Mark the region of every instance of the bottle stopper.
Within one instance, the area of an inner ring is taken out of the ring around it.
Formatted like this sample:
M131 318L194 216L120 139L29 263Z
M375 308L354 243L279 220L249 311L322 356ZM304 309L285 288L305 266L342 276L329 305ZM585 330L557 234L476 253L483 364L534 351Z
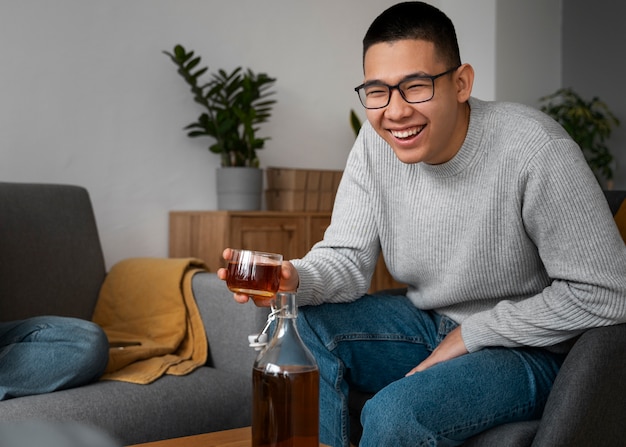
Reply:
M255 351L259 351L264 347L267 345L267 333L262 333L260 334L252 334L248 336L248 338L249 346L255 349Z

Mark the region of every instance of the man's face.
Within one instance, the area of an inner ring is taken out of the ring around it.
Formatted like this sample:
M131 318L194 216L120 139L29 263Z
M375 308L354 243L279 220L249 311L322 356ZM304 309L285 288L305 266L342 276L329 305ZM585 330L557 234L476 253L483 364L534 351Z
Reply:
M453 158L460 148L465 138L469 119L469 108L465 102L470 93L462 88L464 84L459 76L460 69L438 78L434 82L434 96L430 101L414 104L407 103L401 96L397 89L392 90L389 106L379 109L366 109L367 117L373 127L392 148L398 159L405 163L415 163L442 164ZM436 75L452 68L436 58L434 43L410 39L376 44L370 47L365 54L364 63L365 82L378 81L394 86L411 75Z

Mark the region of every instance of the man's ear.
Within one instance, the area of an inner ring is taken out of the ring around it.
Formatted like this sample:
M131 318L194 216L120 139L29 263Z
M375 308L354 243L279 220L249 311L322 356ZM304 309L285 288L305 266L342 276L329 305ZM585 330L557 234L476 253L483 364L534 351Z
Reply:
M472 90L474 78L474 71L471 65L466 63L461 65L457 70L456 74L457 96L458 102L466 102L470 98Z

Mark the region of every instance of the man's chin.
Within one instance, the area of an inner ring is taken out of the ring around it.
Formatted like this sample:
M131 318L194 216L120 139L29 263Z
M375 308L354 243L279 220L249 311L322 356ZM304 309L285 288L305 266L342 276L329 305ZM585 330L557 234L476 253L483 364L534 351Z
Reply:
M411 149L409 150L392 147L394 153L398 159L402 162L406 164L414 164L419 163L424 161L423 155L421 150L415 149Z

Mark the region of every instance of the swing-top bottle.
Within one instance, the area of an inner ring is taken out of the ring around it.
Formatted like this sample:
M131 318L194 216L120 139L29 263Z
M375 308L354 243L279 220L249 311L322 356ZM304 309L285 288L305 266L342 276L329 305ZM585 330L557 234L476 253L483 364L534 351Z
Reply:
M275 314L277 322L273 335L268 344L261 352L254 363L253 372L252 447L319 447L319 371L314 358L302 341L296 327L297 310L295 293L279 292L276 297L276 307Z

